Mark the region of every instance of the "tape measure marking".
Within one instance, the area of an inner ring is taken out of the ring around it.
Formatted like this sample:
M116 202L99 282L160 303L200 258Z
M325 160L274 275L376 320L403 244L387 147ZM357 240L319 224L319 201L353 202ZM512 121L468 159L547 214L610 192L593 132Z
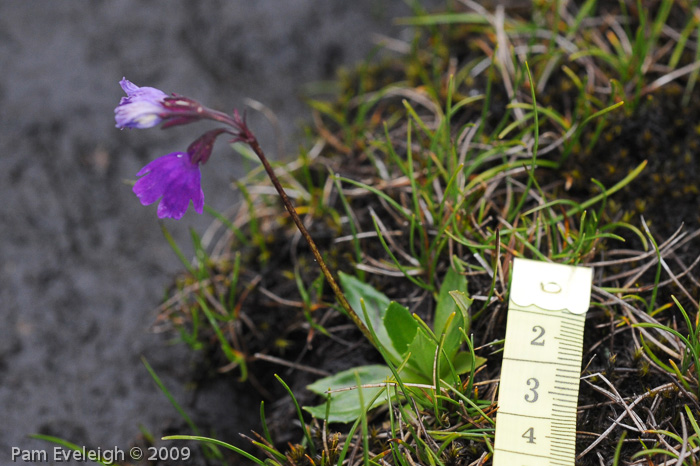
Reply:
M588 268L566 266L519 259L515 259L514 264L499 392L499 407L496 420L494 466L573 466L575 457L576 417L585 315L589 305L592 270Z

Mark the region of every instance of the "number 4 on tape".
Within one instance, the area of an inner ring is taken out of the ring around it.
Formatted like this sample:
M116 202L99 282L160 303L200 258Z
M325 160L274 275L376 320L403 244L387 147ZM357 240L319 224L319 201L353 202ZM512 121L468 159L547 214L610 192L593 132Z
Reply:
M573 466L575 461L576 417L585 315L589 307L592 278L592 268L569 266L515 258L513 267L503 361L499 390L499 407L496 419L494 466Z

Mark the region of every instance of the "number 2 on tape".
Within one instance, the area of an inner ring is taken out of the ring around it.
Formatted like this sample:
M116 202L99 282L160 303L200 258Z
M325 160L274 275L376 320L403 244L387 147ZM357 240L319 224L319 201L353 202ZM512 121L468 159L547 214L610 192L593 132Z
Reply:
M515 258L513 265L503 361L499 390L499 407L496 419L494 466L573 466L575 458L576 417L585 315L589 306L593 272L591 268L562 265Z

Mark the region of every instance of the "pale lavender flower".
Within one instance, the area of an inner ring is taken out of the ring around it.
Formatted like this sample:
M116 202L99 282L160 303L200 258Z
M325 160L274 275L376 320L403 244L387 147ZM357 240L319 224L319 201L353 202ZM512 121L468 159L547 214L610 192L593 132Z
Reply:
M199 165L207 162L211 154L216 138L225 133L235 136L234 140L244 140L239 134L245 127L245 123L236 112L234 119L220 112L205 107L195 100L174 94L170 96L155 88L137 86L124 77L119 83L128 96L122 98L115 110L115 118L118 128L151 128L163 122L162 129L186 124L203 119L210 119L233 127L236 131L226 128L219 128L206 132L192 143L185 152L174 152L158 158L141 169L136 175L140 177L133 187L133 191L145 206L160 200L157 211L158 218L182 218L192 201L195 211L203 213L204 197L201 187L201 176Z
M140 178L133 187L133 191L144 205L149 205L161 199L157 209L158 218L166 218L181 219L192 201L195 211L201 214L203 212L204 196L201 187L201 175L198 162L192 162L192 157L189 153L175 152L158 158L148 164L137 173Z
M141 87L137 86L125 78L120 81L121 88L126 92L127 96L122 98L119 104L115 109L116 128L150 128L156 126L163 120L164 114L168 112L164 106L164 102L168 95L158 89L150 87Z

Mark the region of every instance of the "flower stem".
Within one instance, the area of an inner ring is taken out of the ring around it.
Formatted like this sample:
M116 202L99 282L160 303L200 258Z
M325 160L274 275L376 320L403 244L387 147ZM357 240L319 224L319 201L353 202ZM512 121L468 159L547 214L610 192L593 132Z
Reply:
M269 177L280 196L285 207L308 244L326 280L329 284L340 304L366 338L376 347L377 344L370 331L359 316L351 306L330 271L314 241L297 213L293 205L268 161L263 151L254 136L248 132L248 137L241 139L251 147L262 163Z

